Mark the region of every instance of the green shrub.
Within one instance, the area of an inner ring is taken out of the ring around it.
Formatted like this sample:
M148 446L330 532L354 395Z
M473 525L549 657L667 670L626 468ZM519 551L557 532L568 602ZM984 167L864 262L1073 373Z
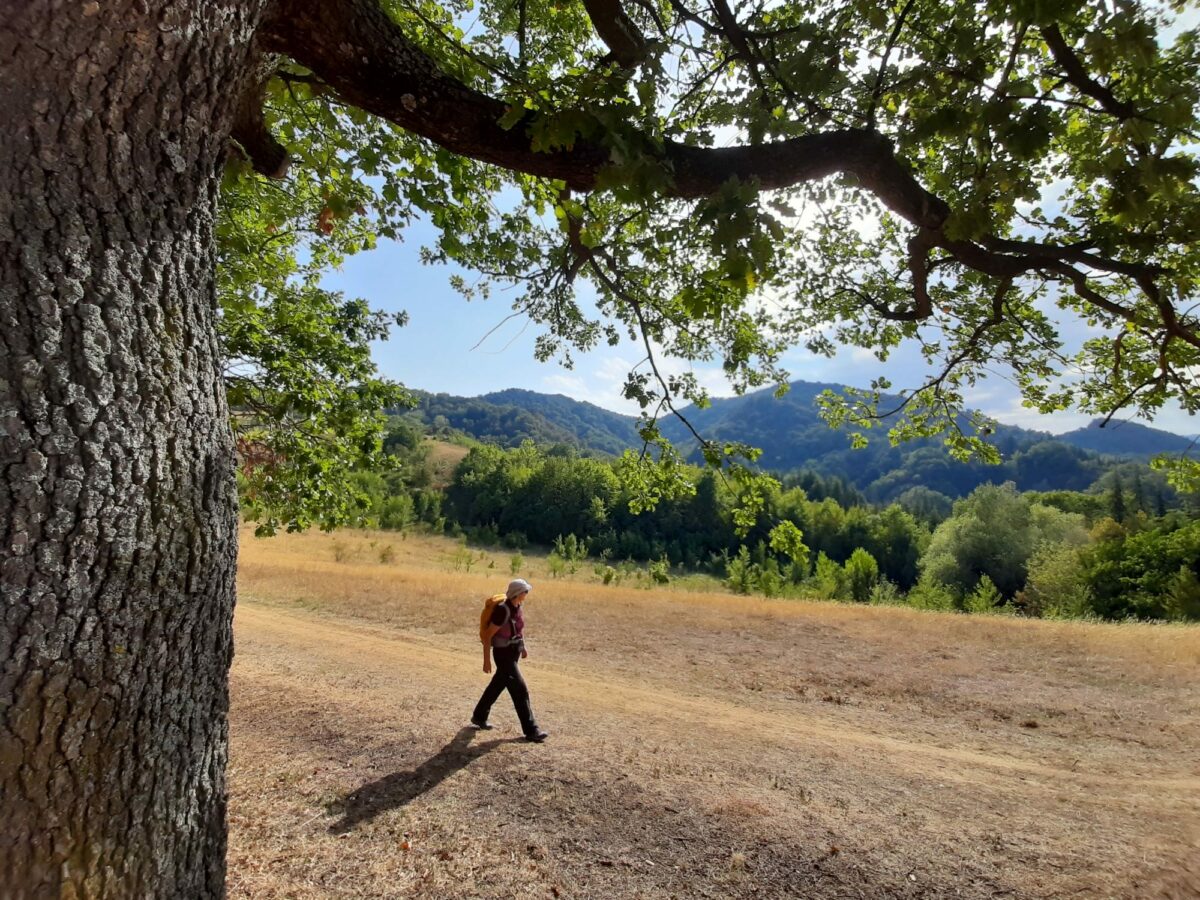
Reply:
M952 591L942 584L923 576L908 594L906 600L909 606L920 609L949 611L956 608L956 599Z
M984 573L980 578L974 590L963 598L962 605L963 611L974 613L992 613L1002 604L1003 598L989 576Z
M777 597L783 592L784 582L777 561L772 558L768 558L758 567L757 580L758 591L765 597Z
M756 588L756 567L750 560L748 548L743 544L734 558L728 560L725 565L726 585L736 593L748 595Z
M1025 590L1018 596L1027 615L1055 618L1074 618L1084 616L1091 610L1092 594L1086 582L1086 572L1082 559L1082 548L1073 545L1045 543L1039 546L1030 560L1028 578Z
M1182 565L1175 576L1170 580L1164 605L1169 619L1183 621L1200 621L1200 579L1194 571L1185 565Z
M587 556L588 546L586 540L580 540L572 533L563 538L561 534L554 539L554 552L562 559L567 570L570 574L574 574L578 571L579 565Z
M504 534L502 542L505 547L516 550L521 550L528 546L528 540L526 535L520 531L511 531Z
M852 599L857 602L867 602L870 598L871 592L879 577L879 569L875 559L870 553L861 548L856 548L846 562L844 569L847 589Z
M472 537L475 542L487 546L494 546L500 543L500 537L495 525L490 524L476 527L472 531Z
M470 572L476 560L474 552L465 545L465 537L462 542L450 556L449 560L451 567L454 571L461 571Z
M648 571L650 577L655 583L664 585L670 582L669 570L670 568L670 562L664 554L660 559L653 561L649 564Z
M847 595L846 590L845 573L842 567L832 560L822 551L818 555L811 584L813 591L821 599L845 599Z
M873 605L902 605L906 600L894 582L885 578L877 581L871 590L868 602Z
M379 506L378 522L380 527L387 530L402 530L414 521L414 507L412 499L407 493L403 493L389 496L382 500Z

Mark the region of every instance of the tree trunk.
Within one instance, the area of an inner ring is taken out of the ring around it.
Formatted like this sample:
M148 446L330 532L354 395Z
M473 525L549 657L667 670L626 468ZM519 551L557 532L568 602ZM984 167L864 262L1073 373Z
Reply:
M229 120L246 69L260 3L234 0L23 0L5 3L0 37L0 631L0 895L7 897L210 897L224 894L227 669L231 659L237 516L232 448L215 334L214 212Z

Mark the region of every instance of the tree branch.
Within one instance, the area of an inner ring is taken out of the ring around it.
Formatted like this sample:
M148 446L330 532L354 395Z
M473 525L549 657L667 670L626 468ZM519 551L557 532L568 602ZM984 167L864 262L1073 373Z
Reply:
M719 29L686 7L681 0L668 0L669 4L680 20L694 24L710 35L714 35L719 33Z
M376 0L330 0L318 3L296 2L279 4L274 17L263 24L262 41L269 48L288 55L324 80L345 102L382 117L453 152L516 171L566 181L570 186L587 189L609 157L606 148L578 143L572 151L533 153L524 120L508 130L498 124L508 110L507 104L478 91L449 76L388 17Z
M916 310L895 310L882 303L859 288L849 285L843 285L834 292L834 297L838 294L848 294L856 298L877 313L880 317L891 321L908 322L917 322L927 317L928 313L921 314Z
M329 84L344 100L426 138L455 153L528 174L561 180L574 190L592 190L600 171L610 163L610 150L601 142L579 140L570 151L533 152L527 130L533 119L532 112L507 130L498 123L508 110L507 104L473 89L446 74L392 22L373 0L328 0L322 3L285 5L267 25L263 41L270 49L287 54ZM944 202L924 189L895 155L890 140L871 130L845 129L758 145L706 149L673 141L663 141L660 160L671 180L666 195L682 199L696 199L710 195L731 178L758 183L762 189L781 188L838 174L847 174L901 217L921 227L939 228L950 211Z
M845 128L768 143L712 149L646 135L642 143L663 169L662 196L686 200L710 196L732 178L768 191L841 174L919 230L909 249L917 316L928 315L929 249L940 246L965 267L1004 280L1039 270L1069 280L1078 295L1108 312L1150 327L1165 327L1169 335L1200 347L1193 321L1181 322L1154 282L1165 271L1157 266L1105 258L1079 245L1058 246L986 236L975 242L948 238L943 231L951 207L922 186L887 138L875 130ZM540 114L528 111L508 129L499 123L509 114L509 105L449 76L386 15L377 0L282 1L261 35L266 50L287 54L327 84L344 101L386 119L457 154L522 173L562 181L570 190L592 191L602 171L611 165L612 154L607 139L577 139L571 148L535 153L529 132ZM1088 284L1086 268L1131 277L1162 316L1161 324L1108 300ZM1073 82L1117 114L1129 113L1107 90L1090 78L1054 26L1046 26L1043 31ZM589 15L610 25L625 15L617 0L588 0ZM642 35L622 28L623 38L605 37L618 55L628 59ZM719 15L732 12L725 0L712 0ZM672 0L681 16L688 10ZM724 30L740 30L735 20Z
M288 152L272 135L266 125L263 113L264 91L266 80L262 79L248 87L240 99L235 116L231 135L245 157L257 172L271 179L281 179L286 175L289 163Z
M918 389L908 394L897 407L883 414L874 413L869 418L882 419L890 417L904 410L921 393L930 389L938 390L950 376L956 367L977 351L982 340L989 330L998 326L1004 321L1004 306L1005 298L1012 286L1012 278L1004 278L998 284L992 295L991 310L988 318L978 323L959 350L943 367L940 373L927 381Z
M928 292L929 252L936 243L936 236L927 229L919 229L908 243L909 265L913 281L913 291L915 302L910 318L902 320L914 321L926 318L932 313L932 301Z
M981 243L990 250L1011 254L1020 254L1070 262L1097 270L1139 278L1144 276L1155 277L1166 273L1163 267L1147 263L1130 263L1108 257L1101 256L1091 252L1091 244L1081 243L1066 245L1049 245L1026 241L987 236L981 239Z
M670 386L658 368L650 338L649 328L641 305L635 297L623 290L619 284L605 272L594 256L589 256L588 263L595 275L610 291L616 297L631 307L638 322L638 329L647 353L646 359L649 363L654 376L663 392L659 409L664 405L691 433L703 449L713 446L713 442L702 436L688 419L675 407Z
M1195 325L1188 327L1179 322L1174 309L1160 294L1153 283L1141 284L1142 289L1158 308L1162 321L1154 321L1137 311L1111 301L1089 285L1085 274L1063 262L1045 266L1046 270L1058 273L1071 283L1076 294L1081 298L1116 317L1150 330L1162 329L1169 339L1178 339L1196 348L1200 348L1200 337L1195 330Z
M759 58L750 44L744 31L741 27L726 0L710 0L718 22L726 38L751 69L752 76L765 95L766 88L758 71Z
M634 68L644 60L651 50L651 45L644 37L635 23L629 18L619 0L583 0L583 4L599 37L608 46L612 58L622 67L628 69Z
M755 45L756 38L739 23L727 0L710 0L721 31L737 53L735 57L744 60L751 77L761 93L760 101L765 105L771 106L771 92L759 69L765 69L771 76L784 96L790 100L804 104L810 115L826 112L818 107L811 99L800 97L783 76L774 62Z
M1111 90L1092 77L1079 57L1066 41L1056 23L1040 27L1043 37L1054 58L1063 69L1069 80L1080 92L1097 100L1105 111L1122 120L1136 117L1138 113L1135 107L1130 103L1118 100Z
M899 13L890 35L880 62L866 117L869 126L874 127L877 109L882 93L884 76L889 59L901 32L906 18L915 1L916 0L908 0Z

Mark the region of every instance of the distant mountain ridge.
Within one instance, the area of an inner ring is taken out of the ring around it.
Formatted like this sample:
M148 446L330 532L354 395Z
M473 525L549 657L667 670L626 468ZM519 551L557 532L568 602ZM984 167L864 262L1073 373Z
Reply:
M514 406L536 413L551 422L572 432L584 447L618 455L637 441L636 418L616 413L585 401L581 401L559 394L551 395L513 388L483 395L481 399L500 406Z
M470 398L441 393L436 394L416 391L417 407L405 415L419 419L428 429L437 430L443 427L456 430L482 441L505 447L515 447L529 439L542 446L561 444L582 452L618 455L637 441L634 417L618 414L589 403L560 395L551 395L518 389L507 389L478 397Z
M782 398L776 398L771 388L734 398L716 398L706 410L689 406L682 412L700 433L713 440L740 440L762 449L761 467L782 473L803 469L841 478L878 502L888 502L910 488L923 487L953 497L964 496L981 483L1012 480L1023 490L1085 490L1116 464L1112 457L1143 460L1159 453L1182 453L1192 444L1187 438L1135 423L1116 423L1102 429L1093 425L1060 435L999 424L992 438L1006 461L999 467L953 461L939 439L923 439L892 448L881 430L864 450L851 450L846 434L829 428L818 416L816 399L825 390L844 391L844 385L796 381ZM417 414L429 428L450 427L484 441L512 447L527 439L542 445L562 444L579 451L614 455L639 444L635 419L581 400L520 389L507 389L472 398L420 393ZM673 418L661 421L664 434L694 458L698 455L693 437L682 423Z
M1094 419L1088 426L1056 436L1060 440L1080 448L1106 454L1139 458L1148 458L1161 453L1176 454L1189 452L1197 444L1196 440L1130 421L1112 421L1101 428L1102 419Z

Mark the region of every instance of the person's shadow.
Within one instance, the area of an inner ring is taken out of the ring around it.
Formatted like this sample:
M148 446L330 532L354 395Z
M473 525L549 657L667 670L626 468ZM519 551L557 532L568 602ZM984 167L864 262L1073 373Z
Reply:
M328 810L341 818L328 827L331 834L342 834L388 810L402 807L439 784L450 775L464 768L477 758L503 744L520 740L516 738L495 739L473 744L476 728L464 726L449 743L415 769L391 774L363 785L344 797L329 804Z

